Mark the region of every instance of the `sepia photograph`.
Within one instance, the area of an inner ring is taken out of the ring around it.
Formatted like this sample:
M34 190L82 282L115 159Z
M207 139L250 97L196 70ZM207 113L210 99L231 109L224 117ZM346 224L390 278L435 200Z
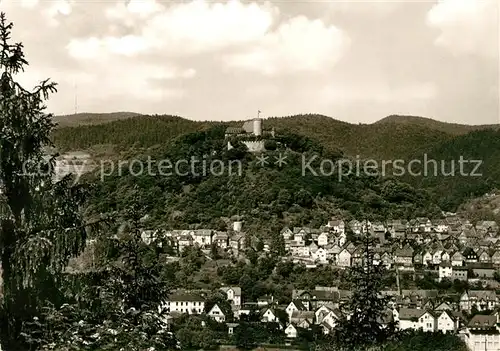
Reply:
M0 0L0 351L132 351L205 350L238 351L500 351L500 0Z

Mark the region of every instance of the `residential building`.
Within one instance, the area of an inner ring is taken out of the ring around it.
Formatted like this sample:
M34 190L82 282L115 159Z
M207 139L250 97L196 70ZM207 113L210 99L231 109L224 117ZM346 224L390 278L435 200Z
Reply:
M221 290L226 294L227 298L228 301L233 305L237 307L241 307L241 288L239 287L221 287L220 290Z
M170 313L174 312L192 314L199 314L203 313L205 305L205 299L201 296L197 294L186 292L175 292L168 297L162 306L166 311Z
M225 321L226 317L222 310L221 309L218 304L214 304L207 314L208 316L212 318L216 321L220 323Z

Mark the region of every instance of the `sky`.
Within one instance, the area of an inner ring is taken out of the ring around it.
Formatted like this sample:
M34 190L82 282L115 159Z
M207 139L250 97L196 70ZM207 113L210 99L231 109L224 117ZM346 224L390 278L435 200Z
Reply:
M195 120L241 120L255 117L260 109L262 117L317 113L353 123L370 123L392 114L417 115L455 123L478 124L499 123L499 0L383 1L290 0L251 2L247 1L63 0L0 0L0 8L14 24L12 38L24 44L29 66L18 80L29 87L48 77L58 83L58 91L47 103L48 111L58 115L79 112L105 112L128 111L146 114L172 114Z

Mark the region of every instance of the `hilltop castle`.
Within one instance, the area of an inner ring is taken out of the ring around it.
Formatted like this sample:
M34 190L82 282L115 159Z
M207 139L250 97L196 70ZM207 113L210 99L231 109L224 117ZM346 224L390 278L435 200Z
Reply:
M226 129L225 135L226 139L235 137L243 139L241 143L245 144L250 152L261 152L265 150L264 145L265 141L263 137L270 137L274 138L275 135L274 128L270 131L263 131L263 122L261 118L256 118L245 122L241 128L235 127L230 127ZM228 140L228 149L233 148ZM244 140L249 138L255 140Z

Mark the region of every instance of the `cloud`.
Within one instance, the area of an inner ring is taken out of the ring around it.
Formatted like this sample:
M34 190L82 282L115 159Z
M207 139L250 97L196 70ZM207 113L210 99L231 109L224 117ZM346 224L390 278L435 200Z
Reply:
M224 3L215 3L204 1L194 1L187 3L177 3L170 6L162 6L150 0L143 3L131 2L127 5L120 3L106 9L106 17L113 21L124 21L129 25L142 21L143 25L140 31L122 36L109 35L100 37L76 38L70 41L67 48L70 55L78 59L101 58L106 55L138 56L161 52L163 56L172 58L189 55L196 55L218 51L223 52L222 62L229 67L255 71L270 75L282 72L309 71L330 67L338 61L346 49L348 42L346 34L333 25L327 25L319 19L311 20L304 16L296 16L282 23L278 22L279 9L268 4L244 3L235 0Z
M433 6L427 14L427 25L440 31L435 41L435 44L445 48L456 54L469 54L486 56L487 57L498 58L499 23L498 22L498 3L494 0L444 0Z
M238 1L230 1L226 3L214 3L206 1L194 1L186 3L175 3L170 6L163 6L153 0L149 0L144 2L137 0L128 4L118 3L106 9L105 14L109 21L124 23L127 27L142 28L133 35L122 37L104 36L100 38L77 38L72 40L69 45L70 54L76 57L83 51L89 51L89 55L96 57L106 52L118 54L124 52L128 55L143 54L161 50L166 56L182 56L188 54L198 54L222 49L235 45L241 45L257 39L264 35L269 29L277 12L277 8L267 4L259 5L255 3L245 4ZM126 51L122 46L129 46Z
M226 56L224 60L229 66L236 68L242 68L263 73L267 75L272 75L284 72L311 71L326 69L337 63L345 52L349 44L347 36L339 29L332 25L328 26L320 20L310 20L302 15L291 19L279 26L276 31L268 33L262 37L246 51Z

